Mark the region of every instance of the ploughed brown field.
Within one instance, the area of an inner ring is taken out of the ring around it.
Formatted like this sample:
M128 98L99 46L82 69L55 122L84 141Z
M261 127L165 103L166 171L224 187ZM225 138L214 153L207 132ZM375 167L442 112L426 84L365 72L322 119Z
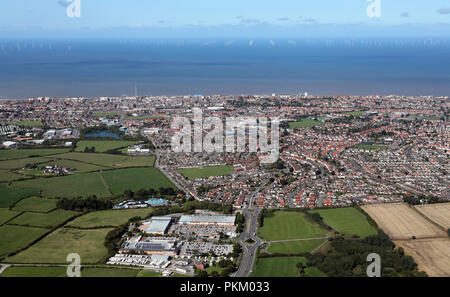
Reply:
M383 231L393 240L396 246L404 248L406 254L411 255L419 266L419 270L425 271L430 276L450 276L450 242L446 230L449 219L449 203L421 206L415 209L403 203L395 203L391 204L384 204L368 205L362 206L362 209L372 217ZM443 227L440 228L428 220L430 220L438 224Z
M378 204L362 206L362 209L370 215L376 222L381 229L393 240L403 240L412 239L414 235L416 239L425 238L430 238L447 237L446 232L442 230L427 220L413 209L404 203L394 203L390 204Z
M394 241L395 245L402 247L408 255L412 256L418 265L419 270L425 271L429 276L438 277L446 277L450 276L450 239L446 238L436 238L434 239L423 239L403 241Z
M415 206L418 211L419 211L431 220L446 229L450 229L450 203L439 203L437 204L421 205Z

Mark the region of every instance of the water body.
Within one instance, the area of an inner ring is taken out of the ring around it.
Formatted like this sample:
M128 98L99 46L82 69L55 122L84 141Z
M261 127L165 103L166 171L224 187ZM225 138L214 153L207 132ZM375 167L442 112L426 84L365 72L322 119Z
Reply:
M85 138L91 138L104 137L111 138L119 140L123 139L122 138L121 136L115 133L114 133L107 131L101 131L99 132L93 133L89 133L85 135Z
M450 95L450 41L408 40L355 41L337 40L328 41L320 40L254 40L252 44L247 40L237 40L233 43L225 40L208 41L200 40L0 40L0 98L25 98L33 96L72 97L83 96L87 97L133 95L137 86L139 95L230 94L308 93L325 95L336 94L362 95L373 94L439 95Z

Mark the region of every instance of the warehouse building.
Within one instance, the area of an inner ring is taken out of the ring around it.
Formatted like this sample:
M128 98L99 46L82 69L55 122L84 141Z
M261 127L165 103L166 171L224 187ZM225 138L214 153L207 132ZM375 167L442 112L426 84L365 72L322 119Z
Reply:
M202 214L198 215L182 215L178 223L182 225L214 225L229 226L233 226L235 222L235 215L208 215Z

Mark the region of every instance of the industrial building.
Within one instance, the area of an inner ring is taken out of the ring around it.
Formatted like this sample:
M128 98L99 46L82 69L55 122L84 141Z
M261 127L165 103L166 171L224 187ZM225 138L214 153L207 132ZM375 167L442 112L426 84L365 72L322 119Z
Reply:
M148 224L146 229L145 230L146 233L153 234L158 234L160 235L165 234L168 230L172 221L172 217L153 217L149 220L144 222L143 225Z
M182 215L178 223L182 225L214 225L229 226L233 226L235 222L235 215L211 215L199 214L195 215Z
M138 241L134 241L130 240L126 241L119 250L119 253L122 254L133 252L150 255L162 255L166 256L173 257L179 252L176 239L170 238L149 237Z

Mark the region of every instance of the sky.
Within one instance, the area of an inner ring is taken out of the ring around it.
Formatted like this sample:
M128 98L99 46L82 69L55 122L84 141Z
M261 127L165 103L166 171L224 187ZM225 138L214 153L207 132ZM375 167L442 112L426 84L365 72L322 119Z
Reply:
M392 36L423 37L431 36L450 37L450 0L444 0L258 0L0 0L0 37L21 37L28 38L41 36L50 37L84 36L91 37L99 36L134 37L213 37L217 38L242 37L323 37L342 36L375 37ZM80 1L80 17L69 17L66 11L68 5L75 5L70 1ZM367 15L367 6L376 4L380 3L380 15Z

